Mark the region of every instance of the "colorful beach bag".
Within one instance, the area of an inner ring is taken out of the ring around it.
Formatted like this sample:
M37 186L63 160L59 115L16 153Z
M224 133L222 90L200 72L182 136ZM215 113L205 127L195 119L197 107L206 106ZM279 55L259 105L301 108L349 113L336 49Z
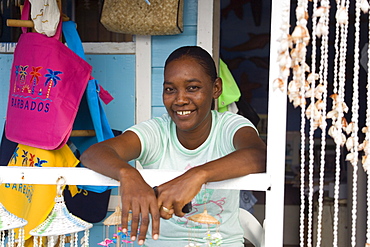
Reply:
M59 40L61 33L62 22L60 21L57 30L56 35L52 37L37 33L27 33L26 28L22 28L22 32L14 53L14 58L11 70L9 95L5 131L8 139L14 142L48 150L52 150L60 148L66 143L70 135L75 117L82 97L87 85L93 68L85 61L77 55ZM22 14L22 19L28 19L30 3L26 0Z

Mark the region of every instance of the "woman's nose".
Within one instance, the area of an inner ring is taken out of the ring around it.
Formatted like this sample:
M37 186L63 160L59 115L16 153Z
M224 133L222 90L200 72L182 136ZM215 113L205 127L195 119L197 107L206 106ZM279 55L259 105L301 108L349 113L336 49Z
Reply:
M187 96L186 92L178 91L177 96L176 94L176 99L175 103L178 105L185 105L189 103L189 100Z

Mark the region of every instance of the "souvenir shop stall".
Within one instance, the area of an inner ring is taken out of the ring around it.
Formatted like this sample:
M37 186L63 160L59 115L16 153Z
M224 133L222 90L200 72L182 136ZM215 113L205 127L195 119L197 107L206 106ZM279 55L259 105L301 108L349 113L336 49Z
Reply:
M367 229L365 243L370 244L370 220L364 225L359 225L358 219L367 217L370 212L363 212L358 196L358 175L359 170L368 171L369 106L366 104L366 122L360 122L360 92L367 92L365 102L370 102L366 87L360 87L370 78L360 78L360 35L370 31L360 24L360 19L368 16L369 4L367 0L337 1L298 0L292 9L290 1L271 1L271 20L267 142L267 172L262 174L252 174L241 178L206 184L207 188L222 189L245 189L265 192L265 216L261 225L251 214L240 213L245 237L255 246L283 246L283 230L285 167L286 107L289 102L300 110L301 135L300 166L300 246L321 246L324 237L322 226L325 186L325 154L328 149L326 142L330 138L334 141L335 151L333 245L338 247L339 198L344 157L353 172L350 179L352 189L350 244L354 247L363 236L358 236L359 229ZM0 196L0 246L27 246L27 239L33 237L33 246L96 245L89 240L94 225L78 217L66 207L65 190L72 194L81 189L94 190L98 193L119 185L116 181L82 167L76 167L78 163L73 145L82 150L92 144L114 136L106 117L102 103L112 100L111 96L91 75L92 67L86 60L83 48L79 39L75 24L60 12L61 7L58 1L53 10L59 17L47 22L30 20L30 16L39 15L26 0L22 12L22 20L9 20L9 25L22 29L22 34L17 44L11 69L8 104L5 129L7 138L17 144L8 166L0 166L0 181L3 190L22 192L23 198ZM136 68L135 93L135 123L151 118L151 81L152 57L151 35L173 35L183 32L179 16L184 10L182 1L172 1L177 3L175 22L172 29L153 34L145 30L126 31L135 35L134 50ZM217 59L218 53L217 30L217 1L209 0L197 0L196 44L204 48ZM101 245L134 246L120 230L120 206L117 200L116 210L102 221L105 227ZM180 175L174 171L144 170L139 171L151 187ZM102 23L114 31L135 26L135 24L123 21L106 8L109 15L102 15ZM353 45L353 64L346 65L348 44ZM350 69L353 73L351 91L345 90L348 79L345 72ZM156 1L141 0L141 10L156 5ZM319 157L315 151L314 135L320 135ZM88 142L80 141L68 142L74 137L80 138L91 137ZM213 239L208 246L223 246ZM22 205L29 205L31 200L35 202L27 210ZM70 85L62 86L64 81L71 81ZM52 69L55 63L60 64L57 69ZM352 28L354 35L347 35ZM366 206L370 197L368 191ZM318 213L314 215L314 206Z
M57 23L56 34L50 37L37 30L37 23L32 24L25 12L33 12L25 6L22 12L22 21L9 20L9 25L21 27L24 31L14 51L14 63L18 66L12 66L10 92L6 123L7 137L17 143L24 143L18 145L16 154L11 157L11 165L0 167L1 181L4 190L22 191L25 200L45 201L44 192L36 193L40 189L48 189L48 203L42 203L46 210L40 210L40 204L34 211L48 212L41 216L32 211L33 218L27 220L8 203L2 199L2 234L1 245L27 245L27 238L34 237L34 245L41 245L46 242L50 246L58 244L88 245L97 244L90 241L93 225L69 212L66 206L67 198L60 191L67 186L69 193L86 188L90 191L92 187L109 188L118 186L118 182L82 167L75 167L78 162L68 146L69 138L94 135L97 141L106 139L113 135L108 127L101 102L110 96L96 92L104 92L98 82L90 77L92 68L85 60L76 32L76 27L65 15L62 24ZM283 211L284 168L278 169L277 162L280 156L282 167L284 158L284 145L278 145L274 150L275 155L269 159L274 162L266 174L256 174L233 180L208 184L206 188L223 188L234 189L247 188L251 190L266 191L268 201L273 202L266 209L266 219L263 227L250 213L243 216L250 220L244 220L246 238L258 245L266 242L266 246L276 246L277 241L282 243L282 213L276 214L277 210ZM151 74L151 45L149 33L135 33L136 87L136 111L135 122L151 118L150 82ZM216 43L214 39L214 1L194 1L198 14L196 18L196 43L217 57ZM119 230L119 203L117 202L117 210L103 221L105 229L100 245L117 245L128 246L132 244ZM149 185L155 186L176 177L180 173L172 171L161 171L160 177L155 170L140 170ZM9 111L16 110L29 115L31 107L39 113L50 114L52 109L66 108L63 114L56 114L48 119L26 116L27 121L12 121ZM77 65L66 64L58 70L49 68L41 62L53 62L53 49L61 49L57 56L67 56L57 61L63 61L72 55ZM91 117L91 130L75 124L79 119L79 110L72 106L84 101ZM72 91L56 94L61 81L67 80L67 76L74 80L77 75L84 84L74 85ZM53 157L43 158L46 154L40 153L35 156L32 167L27 167L27 154L36 152L26 148L36 146L42 152L53 152ZM24 141L23 134L15 130L14 125L18 129L39 131L39 136L50 136L50 138L39 138L35 135L33 140ZM67 113L70 121L49 132L45 126L51 126ZM276 140L283 140L284 124L273 126L272 132L277 134ZM22 61L25 51L35 51L38 61ZM75 101L71 99L60 100L52 97L66 95L73 97ZM35 43L56 46L51 48L32 47ZM281 22L278 10L274 15L273 23ZM62 31L68 48L59 43ZM275 91L283 103L287 101L283 93ZM23 27L34 27L36 32L29 32ZM91 143L82 143L74 142L74 145L91 145ZM47 167L51 163L58 163L57 167ZM93 114L91 109L99 109L98 114ZM143 0L144 7L151 6ZM15 132L19 134L18 138L12 136ZM271 228L268 227L267 221L271 221ZM48 83L42 78L47 75ZM149 1L153 7L156 1ZM30 124L31 120L41 122ZM179 32L178 28L169 32ZM281 118L281 114L276 114L276 118ZM277 102L271 106L279 106ZM275 10L281 9L280 4ZM264 238L265 234L272 237ZM34 38L36 42L29 42ZM27 68L24 64L31 64ZM28 100L32 94L32 101ZM275 138L271 135L270 141Z

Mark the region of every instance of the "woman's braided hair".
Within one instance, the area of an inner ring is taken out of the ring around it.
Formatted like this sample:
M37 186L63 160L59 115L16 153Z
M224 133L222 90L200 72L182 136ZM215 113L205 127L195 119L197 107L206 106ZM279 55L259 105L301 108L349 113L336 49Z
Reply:
M205 72L209 75L212 82L214 82L215 81L217 77L217 73L215 64L213 59L209 53L205 50L202 48L198 46L185 46L177 49L170 54L165 63L165 68L169 63L173 61L187 56L195 59L198 60L200 65L204 68Z

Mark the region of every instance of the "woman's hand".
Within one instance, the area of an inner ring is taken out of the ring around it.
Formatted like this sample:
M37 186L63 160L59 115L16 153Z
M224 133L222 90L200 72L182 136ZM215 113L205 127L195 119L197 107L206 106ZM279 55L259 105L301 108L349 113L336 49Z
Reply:
M158 207L160 211L160 216L165 219L171 218L173 213L174 214L179 217L183 217L185 214L182 210L184 206L192 200L201 189L204 182L202 175L202 172L195 172L194 168L189 170L180 176L157 187L158 193Z
M159 222L160 218L158 204L153 190L144 180L138 171L128 163L131 160L135 159L140 155L141 149L141 144L137 135L130 131L126 132L114 138L109 139L105 141L94 144L81 155L81 161L84 165L98 172L114 179L120 181L120 189L122 204L122 225L123 231L127 233L128 229L128 222L129 212L132 211L131 236L132 241L138 239L138 243L141 245L144 243L150 220L152 220L152 239L158 239L159 233ZM140 225L140 232L138 236L138 228Z
M120 180L121 184L120 190L122 203L122 231L127 233L128 225L128 219L130 211L132 213L131 230L130 236L132 241L138 240L138 244L140 245L144 244L150 220L152 221L152 236L154 240L158 239L159 233L159 223L160 217L157 199L153 190L141 177L133 172L135 175L125 173L125 177L130 175L130 179L125 179L124 177Z

